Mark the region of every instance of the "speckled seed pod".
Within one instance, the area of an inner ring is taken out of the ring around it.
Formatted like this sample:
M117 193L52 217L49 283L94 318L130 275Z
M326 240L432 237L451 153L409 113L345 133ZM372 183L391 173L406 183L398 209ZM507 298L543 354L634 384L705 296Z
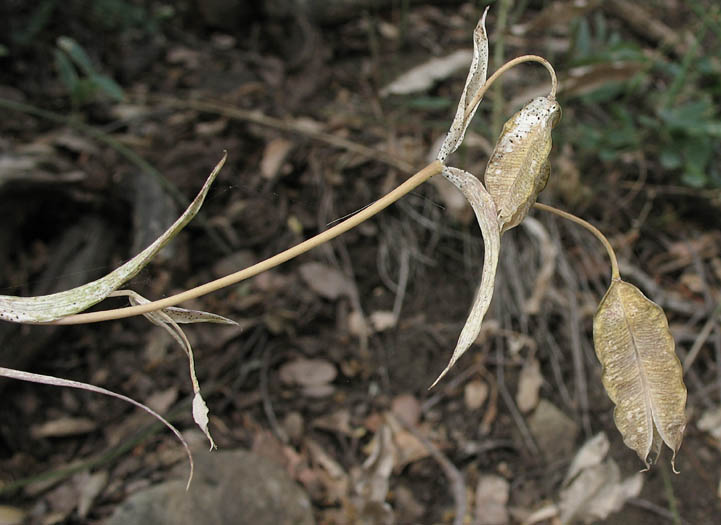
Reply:
M545 188L550 172L550 166L548 158L552 145L551 130L559 122L561 115L561 107L553 96L535 98L525 106L503 125L503 129L490 158L485 173L485 186L495 202L498 213L499 225L503 232L518 225L523 219L541 191Z

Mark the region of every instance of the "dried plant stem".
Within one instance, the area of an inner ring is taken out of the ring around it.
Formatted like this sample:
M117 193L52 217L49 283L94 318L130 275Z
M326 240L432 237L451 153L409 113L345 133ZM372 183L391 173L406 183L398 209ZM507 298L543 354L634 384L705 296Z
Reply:
M479 103L490 86L505 72L518 64L526 62L537 62L543 65L548 71L551 77L551 84L550 97L555 98L558 84L557 77L554 69L550 63L543 57L535 55L524 55L508 61L491 75L485 83L482 88L477 91L472 100L466 109L466 118L471 114L473 110Z
M541 203L535 203L534 206L541 210L553 213L579 225L591 232L604 246L608 254L612 268L611 277L612 281L620 280L620 273L617 258L614 250L609 241L603 233L590 223L572 214Z
M145 304L117 309L71 315L46 324L66 325L90 323L136 316L175 305L207 294L229 286L273 268L310 250L348 231L381 211L441 171L443 166L439 161L434 161L416 173L396 188L363 210L333 227L287 250L247 268L175 295Z

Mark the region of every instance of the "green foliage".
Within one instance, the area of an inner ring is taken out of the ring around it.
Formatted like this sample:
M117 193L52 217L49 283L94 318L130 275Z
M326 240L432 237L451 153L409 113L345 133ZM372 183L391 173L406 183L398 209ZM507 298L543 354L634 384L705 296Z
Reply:
M623 81L607 82L592 92L579 96L580 115L599 115L599 108L604 114L591 124L584 117L574 125L568 125L567 139L576 146L581 154L600 157L603 161L613 161L622 154L642 149L652 152L669 175L671 183L679 182L692 187L721 187L721 172L716 161L721 155L721 112L718 107L721 93L721 67L718 60L711 59L700 50L700 45L691 45L679 61L660 53L647 54L635 43L624 39L618 32L609 31L604 14L598 12L592 16L577 20L570 59L572 66L587 66L633 62L640 64L639 73ZM706 29L695 35L698 42L703 42Z
M125 97L123 90L113 79L96 71L89 57L82 47L73 39L64 36L58 38L57 47L54 52L55 58L55 64L61 81L69 92L73 105L78 106L93 101L99 96L105 96L115 101L123 101Z

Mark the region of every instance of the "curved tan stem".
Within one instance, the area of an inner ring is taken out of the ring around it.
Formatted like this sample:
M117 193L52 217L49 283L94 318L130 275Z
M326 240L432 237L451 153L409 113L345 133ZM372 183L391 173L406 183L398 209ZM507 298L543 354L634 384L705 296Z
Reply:
M140 315L184 302L218 290L259 274L298 256L350 230L381 211L441 171L443 165L438 161L434 161L416 173L399 186L363 210L333 227L287 250L247 268L191 289L163 299L140 305L116 309L71 315L46 324L65 325L91 323Z
M608 254L612 268L611 280L615 281L620 279L620 273L617 258L614 250L606 236L594 226L588 222L572 214L541 203L535 203L534 206L538 209L553 213L579 225L591 232L604 246Z
M471 102L466 109L466 118L469 115L480 101L486 92L499 77L508 70L521 63L528 62L537 62L543 65L548 71L551 77L551 88L549 96L555 99L558 83L557 76L553 67L545 58L535 55L523 55L507 62L491 75L485 83L474 96Z

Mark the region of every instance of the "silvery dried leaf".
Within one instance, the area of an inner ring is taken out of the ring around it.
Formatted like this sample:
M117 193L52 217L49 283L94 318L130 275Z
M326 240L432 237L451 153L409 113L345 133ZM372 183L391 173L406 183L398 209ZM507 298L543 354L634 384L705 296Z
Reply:
M433 58L424 63L417 66L404 73L392 82L380 90L380 95L383 97L390 95L405 95L424 91L432 87L435 82L445 79L460 69L465 69L469 59L472 59L473 55L470 50L459 50L446 56Z
M196 374L194 363L194 357L191 344L182 330L177 323L191 323L206 322L238 325L236 322L216 314L201 311L189 310L173 307L163 309L142 314L152 323L165 329L184 350L189 360L190 375L194 393L194 398L192 404L192 409L194 420L209 440L211 450L216 447L208 428L208 409L202 396ZM131 305L148 304L148 300L132 290L116 290L109 295L114 296L127 296Z
M600 432L594 436L583 444L581 448L576 454L569 467L566 476L562 485L567 486L581 471L600 464L607 455L610 445L607 435L603 432Z
M553 96L534 98L504 124L503 129L489 160L485 173L484 182L498 209L498 219L502 232L518 225L523 219L541 191L545 188L550 172L548 157L552 146L551 131L561 117L561 108Z
M683 433L686 425L685 408L687 393L683 380L683 370L675 351L675 344L662 309L643 295L637 287L615 278L600 304L594 319L593 332L594 344L597 356L603 367L602 380L608 394L615 405L614 420L627 446L635 450L648 469L651 451L657 457L664 442L673 452L672 465L683 438Z
M190 472L187 484L188 488L193 477L194 465L192 455L188 444L179 431L169 422L159 414L147 406L126 396L114 392L94 385L52 376L37 374L8 368L0 367L0 377L5 377L18 380L48 385L79 389L97 393L117 398L129 403L147 412L173 432L182 444L188 457L190 468Z
M638 473L621 481L619 466L610 458L602 463L594 464L582 469L567 486L562 489L558 506L560 523L565 524L582 522L587 524L596 523L621 509L627 500L638 496L642 488L644 477Z
M479 334L482 322L492 299L500 247L500 232L495 204L491 196L475 176L465 171L451 167L444 167L442 174L460 190L472 206L482 233L484 244L484 258L481 281L469 314L451 358L450 362L433 384L432 387L440 380L473 343Z
M445 162L446 158L457 149L462 142L467 128L474 115L479 102L471 109L469 106L474 96L486 81L488 57L488 40L484 22L489 8L486 8L473 33L474 49L471 65L455 116L448 133L437 155L438 160Z
M139 254L106 276L76 288L48 295L31 297L0 296L0 320L22 323L41 323L53 321L82 311L103 300L111 293L137 274L156 254L163 247L189 223L199 210L212 184L227 158L226 153L213 170L198 194L185 211L159 238Z

